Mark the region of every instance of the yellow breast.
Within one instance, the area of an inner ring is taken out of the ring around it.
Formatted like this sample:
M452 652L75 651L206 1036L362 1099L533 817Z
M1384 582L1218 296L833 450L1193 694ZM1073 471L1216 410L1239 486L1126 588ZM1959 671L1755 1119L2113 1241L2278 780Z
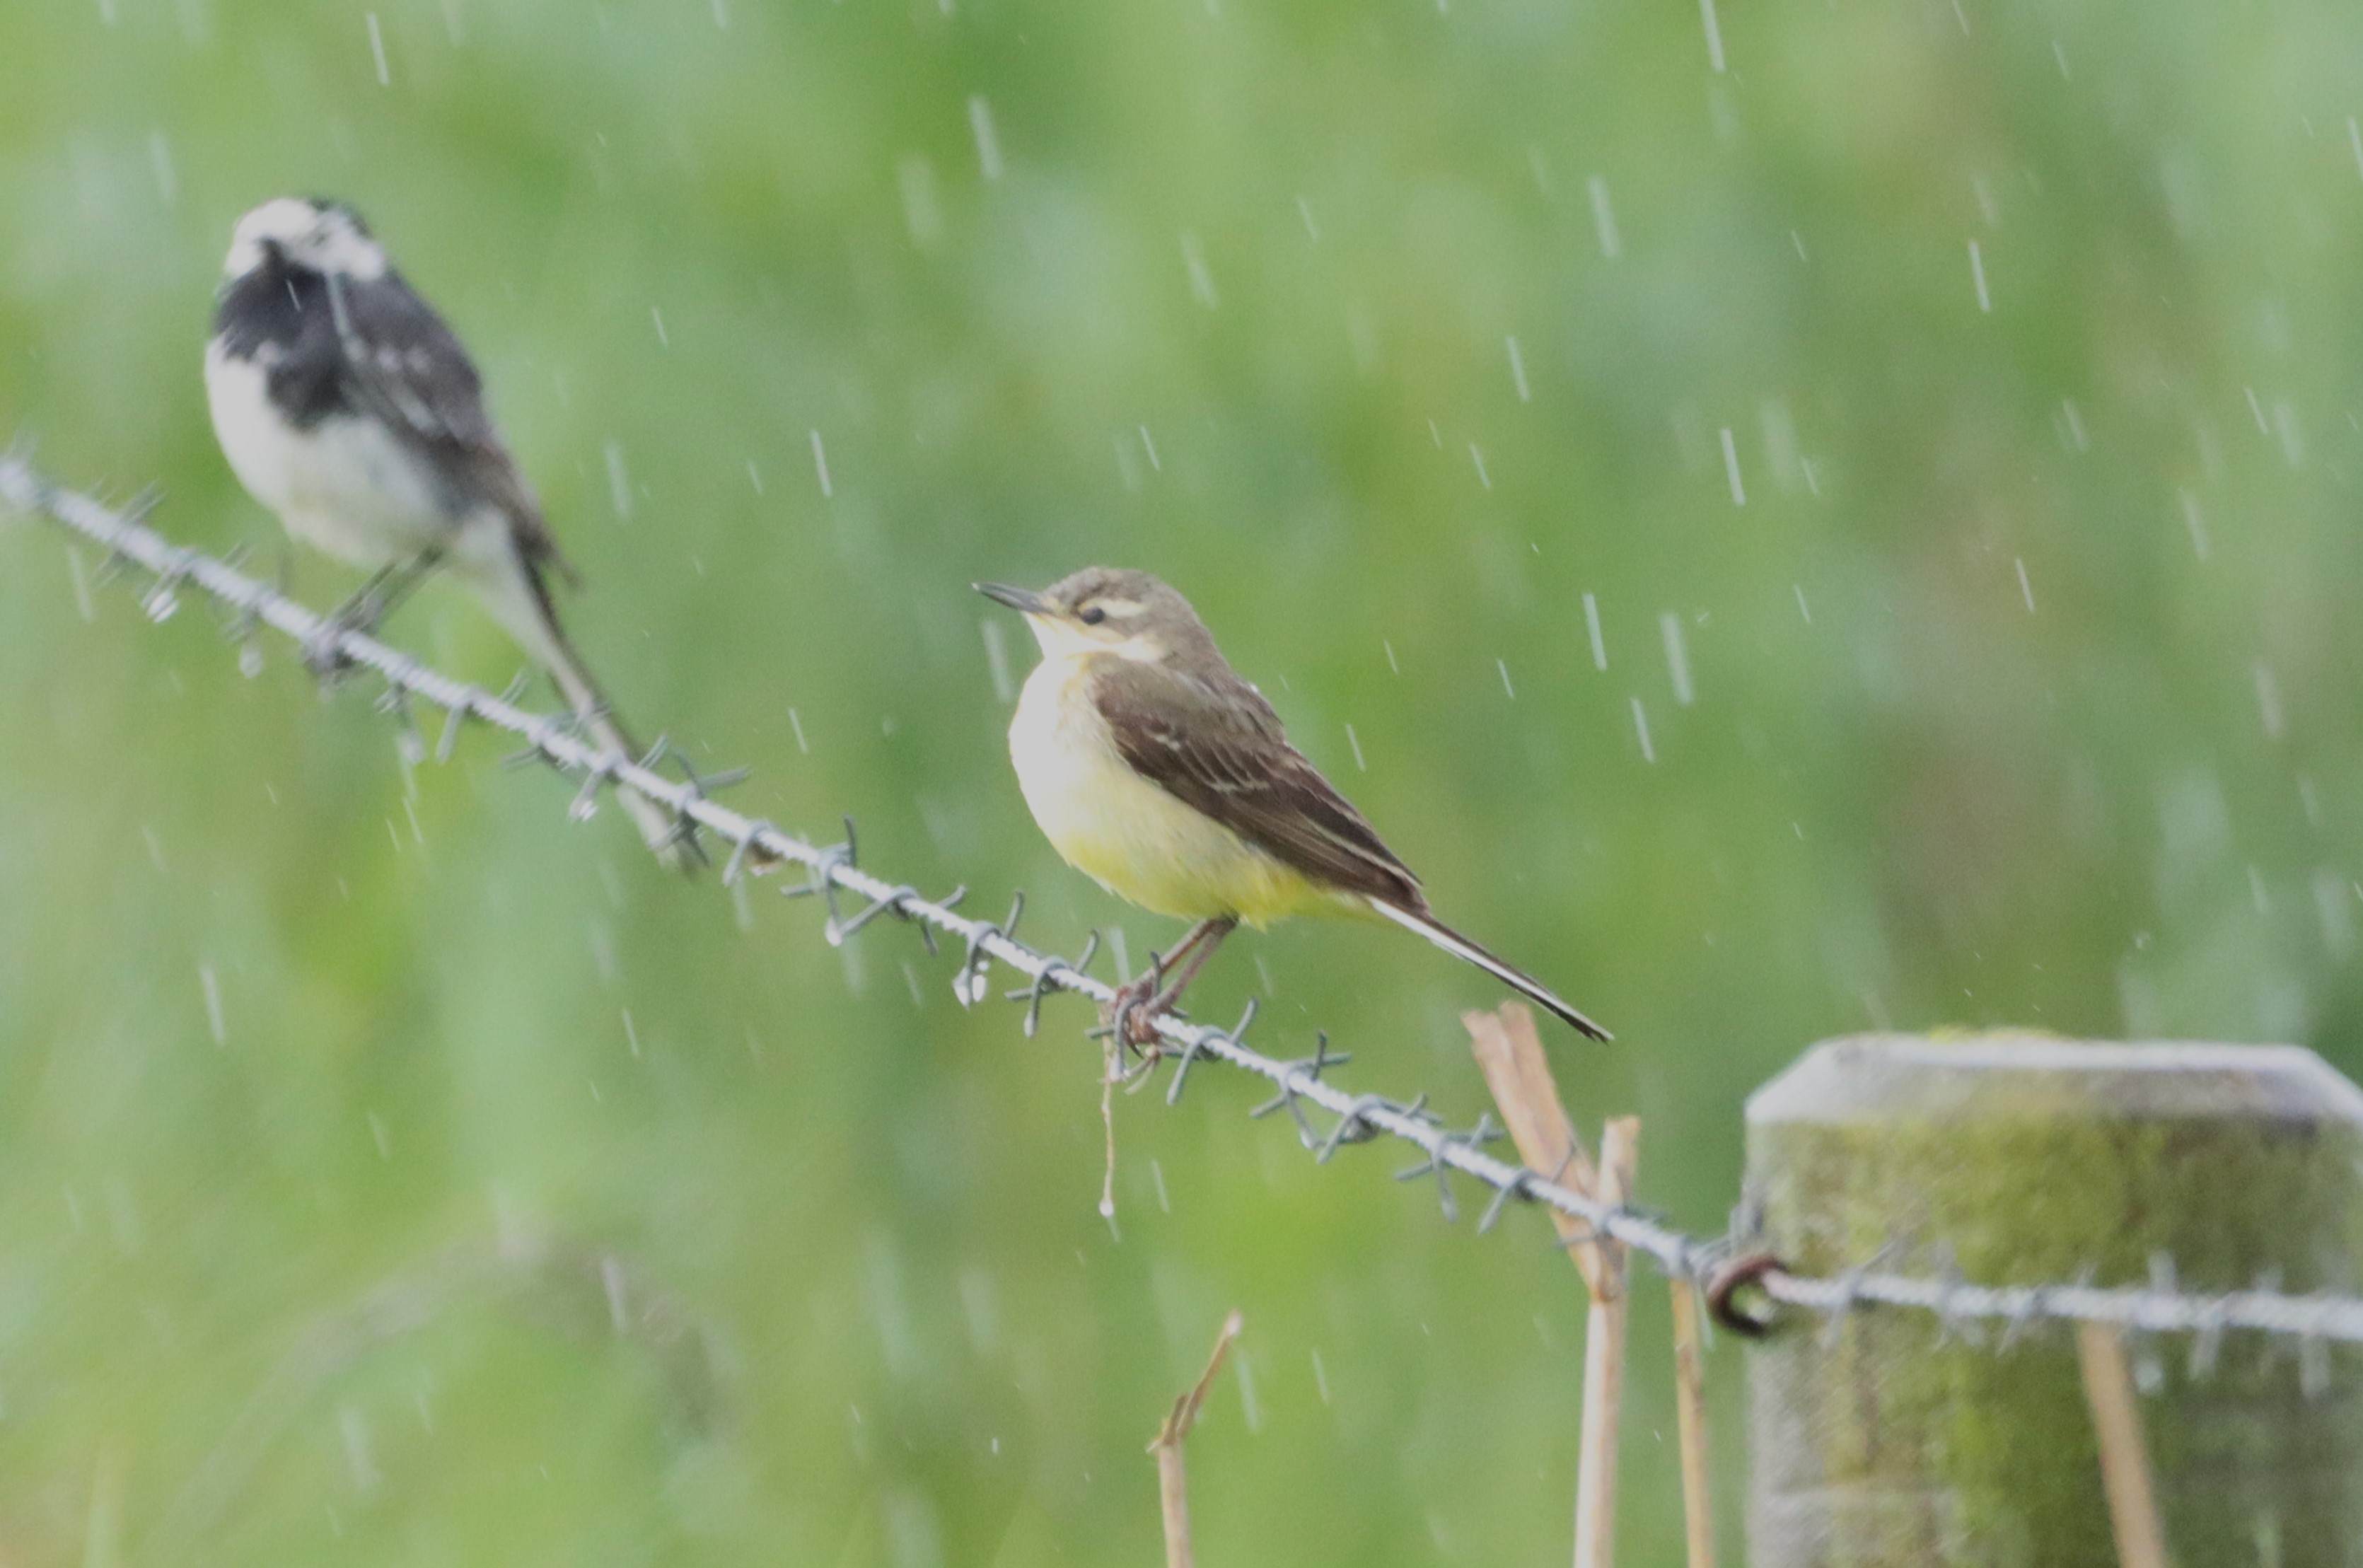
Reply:
M1340 898L1139 775L1125 762L1090 693L1092 654L1048 659L1026 681L1010 733L1011 751L1023 794L1038 825L1064 860L1126 900L1155 912L1189 919L1233 917L1257 926L1289 915L1338 906Z

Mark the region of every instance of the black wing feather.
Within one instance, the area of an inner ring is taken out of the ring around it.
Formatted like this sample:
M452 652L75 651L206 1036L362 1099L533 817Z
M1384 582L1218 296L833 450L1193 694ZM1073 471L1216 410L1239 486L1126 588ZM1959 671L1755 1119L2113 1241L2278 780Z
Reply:
M392 269L366 283L329 278L326 295L331 327L340 350L346 389L358 407L380 419L432 465L459 510L487 502L506 515L527 562L567 571L538 503L485 408L480 377L463 345L438 313Z
M393 269L370 280L329 276L274 256L226 287L216 309L216 330L227 353L263 363L272 403L296 429L310 430L335 417L374 418L416 456L437 482L443 506L456 517L490 504L506 517L527 564L566 571L538 506L485 407L480 377L463 345L438 315Z

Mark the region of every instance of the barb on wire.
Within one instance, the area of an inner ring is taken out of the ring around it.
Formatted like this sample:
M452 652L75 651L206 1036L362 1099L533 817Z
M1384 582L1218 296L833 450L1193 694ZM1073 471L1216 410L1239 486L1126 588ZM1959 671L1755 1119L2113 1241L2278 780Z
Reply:
M996 942L1015 946L1015 932L1025 909L1025 895L1022 889L1015 894L1008 916L998 925L976 923L965 933L966 948L960 966L953 980L953 993L963 1007L971 1007L987 999L990 993L989 972L993 956L992 944Z
M1399 1182L1416 1180L1433 1174L1437 1182L1442 1216L1448 1223L1458 1223L1459 1207L1449 1183L1450 1167L1445 1162L1444 1151L1455 1146L1475 1149L1498 1140L1505 1135L1489 1111L1481 1113L1473 1130L1463 1134L1446 1134L1422 1162L1394 1172L1394 1179ZM1512 1183L1499 1190L1505 1195L1524 1184L1514 1178Z
M1033 1039L1037 1032L1042 1001L1053 988L1054 977L1067 975L1083 978L1100 946L1101 933L1095 929L1089 932L1086 941L1076 959L1070 961L1053 960L1026 985L1004 992L1004 1000L1025 1001L1027 1005L1022 1027L1025 1038Z
M1242 1045L1247 1032L1256 1018L1260 999L1250 996L1238 1021L1227 1033L1210 1029L1182 1048L1169 1086L1167 1103L1169 1106L1178 1105L1182 1095L1189 1068L1205 1052L1205 1040L1221 1033L1235 1045Z
M836 897L841 890L964 943L958 984L963 1002L982 1001L996 962L1030 982L1015 994L1037 1017L1043 994L1065 991L1112 1006L1116 988L1082 972L1091 950L1073 963L1017 942L1013 934L1022 903L1000 925L973 919L860 868L850 818L844 843L826 848L716 802L705 787L720 780L672 779L644 761L605 750L561 721L518 706L521 684L496 696L314 611L216 556L173 545L141 520L152 499L133 514L48 482L18 451L0 454L0 506L43 514L106 550L109 562L148 573L157 584L142 599L152 606L194 589L225 606L246 634L266 626L306 648L326 646L349 665L374 673L407 704L425 703L448 714L437 755L449 758L460 726L471 718L522 739L527 755L568 774L628 788L732 847L730 872L741 873L755 860L799 864L807 881L782 893L822 896L836 941L848 934ZM1882 1272L1876 1258L1837 1278L1797 1276L1760 1251L1717 1267L1711 1288L1725 1305L1739 1288L1758 1290L1769 1303L1830 1318L1872 1305L1934 1314L1957 1336L1973 1323L2017 1324L2022 1335L2044 1320L2107 1323L2136 1333L2192 1335L2191 1362L2213 1366L2226 1331L2257 1331L2295 1342L2302 1368L2318 1382L2330 1342L2363 1342L2363 1298L2283 1294L2276 1281L2223 1295L2078 1284L1991 1285ZM1588 1222L1595 1233L1635 1249L1676 1276L1698 1281L1723 1251L1622 1205L1604 1204L1562 1182L1488 1155L1473 1135L1449 1132L1421 1096L1408 1103L1348 1092L1323 1075L1347 1060L1321 1037L1313 1059L1283 1062L1262 1054L1230 1031L1163 1014L1149 1020L1164 1049L1189 1062L1210 1058L1269 1081L1280 1093L1252 1114L1287 1110L1305 1145L1326 1162L1341 1146L1387 1137L1411 1143L1427 1158L1417 1173L1457 1172L1494 1190L1496 1208L1513 1195ZM1315 1131L1307 1107L1337 1118L1326 1137Z
M1302 1145L1309 1151L1317 1149L1323 1140L1304 1111L1294 1086L1294 1079L1300 1075L1317 1082L1326 1067L1346 1065L1351 1062L1350 1052L1331 1053L1326 1030L1317 1031L1314 1057L1281 1063L1283 1072L1279 1080L1280 1095L1250 1110L1250 1118L1258 1120L1284 1108L1296 1125Z

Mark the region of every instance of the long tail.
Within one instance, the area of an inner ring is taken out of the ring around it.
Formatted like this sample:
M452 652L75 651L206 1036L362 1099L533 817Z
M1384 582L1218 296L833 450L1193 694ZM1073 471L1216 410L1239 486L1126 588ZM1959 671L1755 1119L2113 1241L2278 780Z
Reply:
M1416 914L1374 897L1369 902L1383 917L1421 936L1437 947L1481 969L1594 1040L1607 1043L1613 1037L1601 1027L1545 986L1462 935L1425 915Z
M637 760L642 752L618 720L562 627L540 572L527 562L513 557L494 572L468 573L489 610L532 659L548 672L595 744ZM652 852L670 869L685 872L695 869L694 852L670 811L630 789L619 788L615 792Z

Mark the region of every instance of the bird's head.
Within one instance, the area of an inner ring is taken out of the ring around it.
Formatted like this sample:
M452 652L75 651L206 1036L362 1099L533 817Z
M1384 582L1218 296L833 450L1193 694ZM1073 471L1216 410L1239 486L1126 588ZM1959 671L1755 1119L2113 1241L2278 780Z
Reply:
M1160 662L1178 652L1212 651L1212 639L1190 604L1176 590L1145 572L1093 566L1077 572L1038 592L992 583L973 584L980 593L1024 615L1048 659L1098 652L1146 662Z
M363 281L374 280L387 271L387 258L356 209L340 202L304 197L283 197L268 201L246 213L238 222L225 263L225 277L236 281L273 261L294 268Z

